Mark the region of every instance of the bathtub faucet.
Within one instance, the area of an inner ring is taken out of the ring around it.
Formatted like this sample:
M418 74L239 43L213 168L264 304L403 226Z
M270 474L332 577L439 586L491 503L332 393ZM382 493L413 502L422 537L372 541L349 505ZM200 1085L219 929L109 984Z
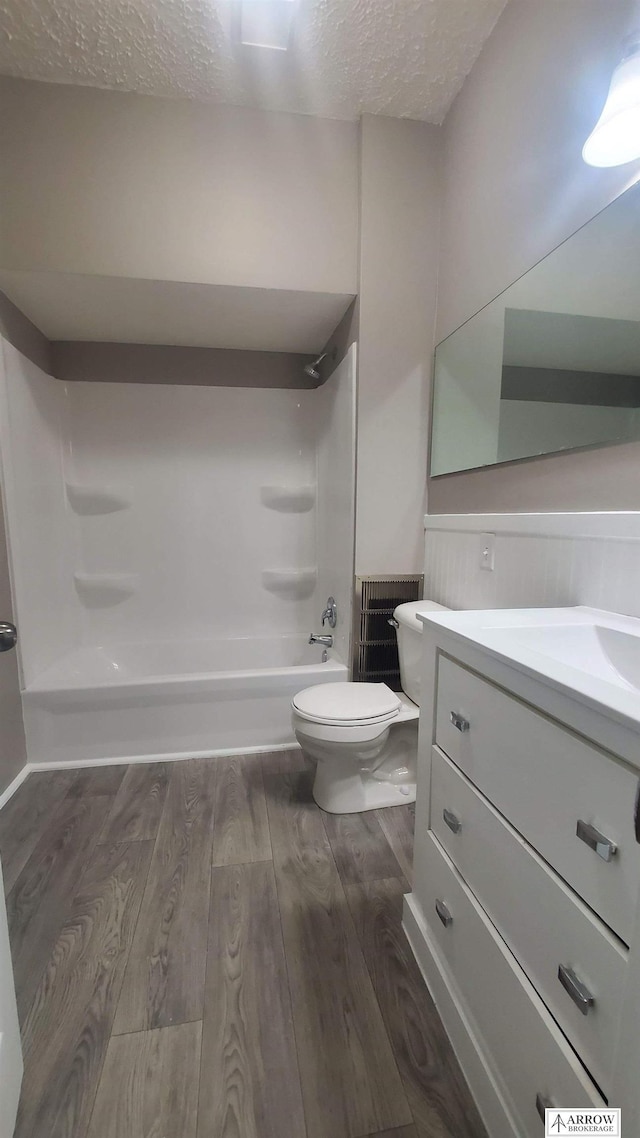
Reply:
M310 633L308 644L320 644L330 649L333 645L333 635L321 635Z

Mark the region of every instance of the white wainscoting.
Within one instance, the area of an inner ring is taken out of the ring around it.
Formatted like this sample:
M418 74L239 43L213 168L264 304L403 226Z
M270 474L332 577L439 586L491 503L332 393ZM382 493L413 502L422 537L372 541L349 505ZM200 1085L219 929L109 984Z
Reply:
M425 596L454 609L584 605L640 617L640 512L583 513L452 515L426 515L425 520ZM489 572L481 568L482 551L486 541L484 534L495 534L495 569Z

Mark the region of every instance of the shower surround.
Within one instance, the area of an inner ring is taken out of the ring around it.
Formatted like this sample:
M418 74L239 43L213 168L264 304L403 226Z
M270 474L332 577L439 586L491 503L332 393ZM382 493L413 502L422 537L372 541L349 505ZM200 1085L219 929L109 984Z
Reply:
M324 386L316 390L253 389L59 381L48 376L4 341L0 390L0 446L13 588L20 636L20 662L29 762L38 764L171 757L265 748L292 743L288 704L294 692L313 683L346 678L353 560L355 436L355 347ZM338 599L340 619L329 661L305 644L330 592Z

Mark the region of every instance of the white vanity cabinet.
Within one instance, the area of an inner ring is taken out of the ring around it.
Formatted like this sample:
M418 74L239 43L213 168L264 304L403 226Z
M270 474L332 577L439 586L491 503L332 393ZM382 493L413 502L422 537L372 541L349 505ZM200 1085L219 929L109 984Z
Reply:
M405 900L405 928L492 1138L542 1138L544 1107L620 1106L624 1135L640 1136L640 835L637 800L640 774L640 731L556 683L493 652L457 630L455 613L425 623L413 892Z

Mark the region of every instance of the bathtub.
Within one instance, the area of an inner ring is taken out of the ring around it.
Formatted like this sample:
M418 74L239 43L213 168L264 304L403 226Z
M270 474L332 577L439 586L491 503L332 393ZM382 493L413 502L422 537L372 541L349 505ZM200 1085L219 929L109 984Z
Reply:
M296 744L291 730L289 704L294 694L306 686L348 679L348 668L330 653L327 662L321 660L322 648L308 645L304 636L150 644L124 643L115 647L83 648L59 660L23 691L24 719L30 763L78 764L90 761L168 759L268 749Z

